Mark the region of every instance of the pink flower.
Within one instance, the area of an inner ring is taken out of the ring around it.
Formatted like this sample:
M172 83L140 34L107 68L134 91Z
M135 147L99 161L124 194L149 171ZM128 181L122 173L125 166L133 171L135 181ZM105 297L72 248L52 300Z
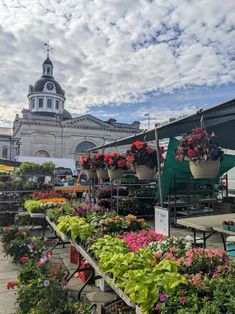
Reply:
M156 251L158 252L154 252L155 256L160 257L164 254L163 253L162 251Z
M193 261L189 260L184 264L188 267L190 267L192 264L192 262Z
M171 253L174 253L178 251L177 248L173 247L171 247L170 250Z
M167 299L167 295L163 294L160 294L159 297L159 301L161 302L165 302Z

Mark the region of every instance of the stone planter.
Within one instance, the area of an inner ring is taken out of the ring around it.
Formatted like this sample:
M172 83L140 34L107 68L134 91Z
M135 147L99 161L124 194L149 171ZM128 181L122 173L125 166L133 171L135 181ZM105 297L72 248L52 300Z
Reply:
M98 168L100 169L96 169L96 171L98 179L108 179L108 172L106 168Z
M122 178L123 174L123 170L121 169L108 169L108 175L111 181L112 180L117 180Z
M155 168L152 169L145 165L136 165L135 169L137 178L140 180L152 180L154 178L155 174Z
M201 160L198 162L189 161L189 167L193 177L197 179L215 179L218 173L220 164L220 160L213 160L207 159L209 160Z

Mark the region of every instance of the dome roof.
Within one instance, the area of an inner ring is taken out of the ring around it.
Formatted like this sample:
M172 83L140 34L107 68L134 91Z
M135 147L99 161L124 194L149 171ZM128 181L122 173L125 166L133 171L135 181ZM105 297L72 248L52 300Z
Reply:
M63 119L65 120L72 119L72 114L71 116L70 112L65 109L64 108L63 115Z
M53 66L53 65L48 55L47 58L44 60L43 65L49 65Z
M46 83L51 82L54 84L56 91L56 93L62 96L64 96L64 92L58 82L53 79L52 77L43 76L38 80L36 81L33 87L32 93L33 92L43 92L44 87Z

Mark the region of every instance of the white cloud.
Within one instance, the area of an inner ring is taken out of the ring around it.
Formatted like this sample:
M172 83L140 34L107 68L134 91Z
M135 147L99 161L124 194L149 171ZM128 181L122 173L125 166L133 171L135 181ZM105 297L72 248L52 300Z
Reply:
M27 94L28 86L41 76L41 64L43 60L42 44L49 39L55 49L51 57L55 67L54 74L66 92L67 102L66 109L82 114L95 105L114 103L118 105L124 102L136 102L138 107L138 102L148 98L145 94L150 92L165 93L193 85L208 86L225 84L235 81L235 60L233 56L235 49L235 2L231 0L197 0L168 0L68 0L0 0L0 55L1 69L0 94L1 108L7 108L8 120L13 119L17 108L27 107ZM7 120L2 114L0 119Z

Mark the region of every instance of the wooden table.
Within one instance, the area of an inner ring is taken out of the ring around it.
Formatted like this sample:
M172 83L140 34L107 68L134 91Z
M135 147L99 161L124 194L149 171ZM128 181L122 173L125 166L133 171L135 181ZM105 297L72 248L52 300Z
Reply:
M89 186L85 185L79 185L77 186L57 186L53 187L53 190L58 192L69 193L67 194L71 193L84 192L88 192L89 190Z
M177 224L187 227L189 227L193 229L194 235L194 243L196 246L196 232L199 231L203 233L203 247L206 248L206 240L217 231L213 229L214 226L218 226L221 225L222 227L222 222L225 220L235 220L235 213L232 214L214 215L200 217L177 219ZM224 243L224 239L222 238L223 243L226 250L226 247Z

